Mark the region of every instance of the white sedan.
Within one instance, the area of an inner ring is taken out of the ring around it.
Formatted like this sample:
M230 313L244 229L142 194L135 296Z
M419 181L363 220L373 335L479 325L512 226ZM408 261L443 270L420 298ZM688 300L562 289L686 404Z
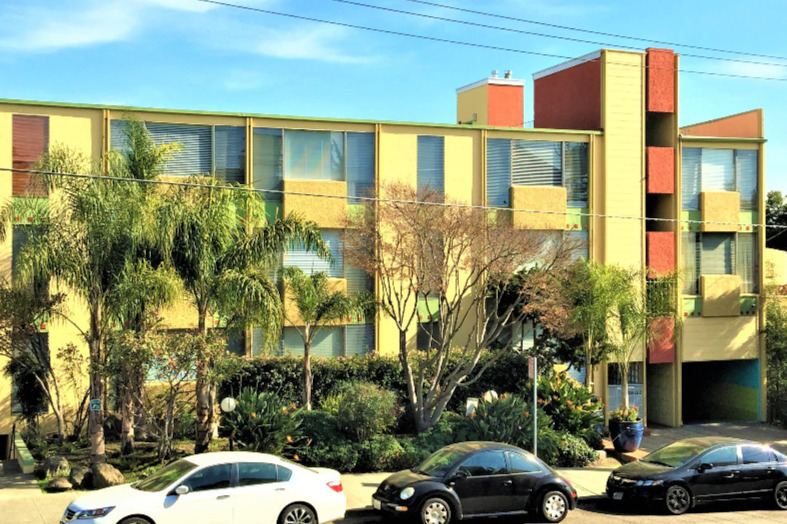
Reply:
M254 524L316 524L344 518L346 509L346 500L338 471L322 468L308 468L272 455L248 452L217 452L190 456L171 463L142 481L98 490L76 498L67 508L60 523L90 524L165 524L169 523Z

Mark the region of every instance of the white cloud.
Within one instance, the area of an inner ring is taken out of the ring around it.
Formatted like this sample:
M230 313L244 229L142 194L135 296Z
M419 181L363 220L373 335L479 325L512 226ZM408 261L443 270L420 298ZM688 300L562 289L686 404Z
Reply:
M339 45L340 41L346 40L346 31L340 28L321 26L311 29L301 28L289 30L267 30L264 37L253 40L250 48L260 55L286 59L304 59L328 62L351 63L365 63L373 61L373 58L343 51Z
M726 62L720 72L728 74L746 76L772 78L783 78L787 77L787 65L775 65L757 64L741 62ZM767 59L760 60L754 58L742 60L767 62Z

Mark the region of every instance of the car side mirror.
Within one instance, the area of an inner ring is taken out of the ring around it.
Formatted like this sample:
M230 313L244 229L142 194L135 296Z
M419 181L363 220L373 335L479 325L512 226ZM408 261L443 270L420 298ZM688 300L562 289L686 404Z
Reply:
M179 485L175 490L175 494L180 495L184 495L190 492L190 488L186 485Z
M703 473L708 470L713 468L714 467L712 463L701 463L697 468L698 472Z
M457 480L461 480L465 479L469 476L467 472L467 471L462 470L458 470L448 479L448 483L451 484L455 483Z

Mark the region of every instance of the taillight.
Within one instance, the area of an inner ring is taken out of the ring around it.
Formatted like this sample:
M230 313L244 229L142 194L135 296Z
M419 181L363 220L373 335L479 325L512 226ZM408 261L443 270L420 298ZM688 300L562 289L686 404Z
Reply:
M339 493L343 491L343 487L341 481L331 481L327 483L327 486L337 493Z

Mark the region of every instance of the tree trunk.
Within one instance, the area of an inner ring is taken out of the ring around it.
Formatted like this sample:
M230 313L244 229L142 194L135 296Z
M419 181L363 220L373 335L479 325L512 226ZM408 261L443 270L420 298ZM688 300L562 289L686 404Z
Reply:
M89 342L90 362L90 400L98 399L102 403L99 410L89 410L89 431L91 443L90 464L106 463L106 456L103 423L104 419L104 386L103 377L100 369L103 364L101 345L100 312L95 304L91 310L90 321L90 338Z
M629 407L628 377L628 366L624 366L623 364L619 364L621 371L622 378L621 395L621 406L624 410Z
M134 371L127 370L126 382L123 386L122 394L121 417L121 422L122 426L121 433L121 453L125 455L133 453L135 444L134 426L135 412L135 405L132 392L134 385L128 382L132 380L129 376Z
M591 389L592 383L592 339L588 338L585 342L585 376L584 385Z
M195 445L195 454L207 452L211 438L211 417L212 407L210 403L210 395L209 386L206 379L209 363L202 359L197 362L197 374L195 387L196 399ZM207 335L206 317L207 313L202 309L199 313L198 327L199 333L203 336Z
M305 409L309 412L312 408L311 406L312 386L313 378L310 363L310 342L304 342L304 362L303 385L304 388L303 397ZM308 336L308 330L307 332L307 338Z

